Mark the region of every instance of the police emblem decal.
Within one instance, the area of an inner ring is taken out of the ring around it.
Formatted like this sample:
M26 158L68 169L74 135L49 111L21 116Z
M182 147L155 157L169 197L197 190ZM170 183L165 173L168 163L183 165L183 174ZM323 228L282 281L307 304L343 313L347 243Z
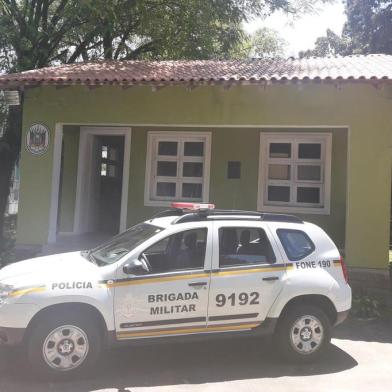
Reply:
M31 125L27 133L26 138L26 145L27 149L31 154L36 155L41 155L45 153L48 149L49 143L49 130L45 125L38 123Z

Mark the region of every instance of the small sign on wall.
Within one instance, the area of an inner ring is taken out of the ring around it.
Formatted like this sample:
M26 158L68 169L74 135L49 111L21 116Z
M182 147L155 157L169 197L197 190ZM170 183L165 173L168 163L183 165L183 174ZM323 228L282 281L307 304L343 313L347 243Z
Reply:
M230 179L240 179L241 177L241 162L239 161L228 161L227 170L227 178Z
M26 145L27 149L31 154L36 155L42 155L48 150L49 142L49 131L47 127L42 124L38 123L32 125L29 129L26 136Z

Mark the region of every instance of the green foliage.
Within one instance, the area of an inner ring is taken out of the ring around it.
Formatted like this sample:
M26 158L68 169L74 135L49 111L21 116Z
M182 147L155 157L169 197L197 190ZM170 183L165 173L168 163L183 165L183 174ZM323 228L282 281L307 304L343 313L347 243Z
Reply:
M233 52L237 57L240 53L244 55L253 50L257 57L265 56L264 49L272 54L281 50L281 42L275 33L262 28L254 37L248 37L243 33L242 24L252 18L265 16L278 9L293 15L312 11L315 4L329 0L188 0L184 1L172 0L22 0L17 2L12 0L0 0L0 68L8 72L38 68L54 64L101 59L194 59L229 58ZM237 51L245 45L252 47L247 51Z
M300 57L359 54L381 53L392 54L392 0L345 0L345 10L347 17L347 21L344 26L343 32L341 36L337 35L330 30L327 30L326 35L317 39L314 49L299 53Z
M3 111L0 116L3 120L2 127L2 134L0 140L0 250L1 250L7 247L7 235L6 230L2 229L5 227L5 212L7 204L12 173L18 158L21 142L21 137L22 115L21 106L10 106L7 110L3 102Z
M254 33L250 35L244 35L243 39L233 48L229 54L230 58L278 58L283 57L287 43L284 39L282 39L277 31L265 27L259 29Z
M352 303L352 307L351 314L356 317L362 319L366 319L379 318L382 316L384 304L379 298L367 295L361 295L359 296L354 296Z
M3 136L6 124L7 116L8 112L8 108L5 101L4 97L1 92L0 95L0 144L1 142L2 136Z
M300 52L299 55L301 57L324 57L332 55L334 56L339 55L347 55L352 54L352 47L351 40L346 37L342 37L333 32L332 30L328 29L326 33L326 36L317 38L314 49Z
M308 0L273 0L269 1L253 0L189 0L185 1L159 0L26 0L17 2L10 0L0 0L0 67L7 72L38 68L58 63L70 63L82 60L92 60L100 58L113 59L201 59L225 57L244 39L242 23L254 17L265 15L278 9L293 13L299 11L304 3L313 3Z
M343 35L350 38L352 42L352 49L353 53L392 53L392 0L346 0L346 6L347 22L344 28Z
M13 215L13 217L9 217L5 219L4 236L3 246L0 249L0 268L5 265L9 264L15 261L15 256L13 251L15 242L16 232L16 219Z
M271 57L283 57L285 49L287 45L286 41L280 37L279 33L275 30L265 28L261 28L255 32L251 39L252 41L252 49L251 56L256 58Z

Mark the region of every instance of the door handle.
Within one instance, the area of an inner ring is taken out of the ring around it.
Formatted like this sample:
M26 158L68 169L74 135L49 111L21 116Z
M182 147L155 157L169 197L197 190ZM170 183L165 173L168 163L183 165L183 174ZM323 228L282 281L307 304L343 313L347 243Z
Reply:
M207 284L207 282L191 282L187 284L189 285L187 286L193 287L206 286Z
M279 280L279 277L277 276L268 276L270 277L265 277L261 280L268 281L274 281Z

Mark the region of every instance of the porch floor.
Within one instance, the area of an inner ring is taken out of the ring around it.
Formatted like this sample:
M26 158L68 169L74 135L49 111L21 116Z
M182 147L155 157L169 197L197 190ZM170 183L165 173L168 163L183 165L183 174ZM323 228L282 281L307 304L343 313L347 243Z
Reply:
M75 235L58 235L55 243L43 245L41 252L36 256L43 256L52 254L69 252L81 250L91 249L104 242L114 235L107 233L87 233L89 234Z

